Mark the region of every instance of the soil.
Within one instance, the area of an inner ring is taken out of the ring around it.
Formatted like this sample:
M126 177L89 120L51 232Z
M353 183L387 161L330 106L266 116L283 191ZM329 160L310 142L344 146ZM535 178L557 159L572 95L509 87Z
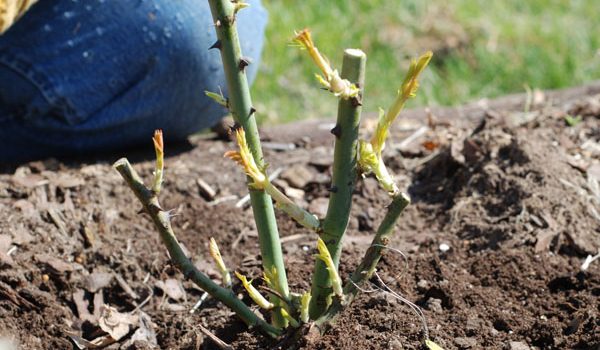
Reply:
M377 270L382 281L373 281L322 336L309 331L299 342L302 349L422 349L425 335L421 320L398 298L374 289L382 283L422 309L430 338L445 349L600 349L600 260L583 270L581 266L587 255L596 255L600 246L600 83L580 88L483 101L458 108L407 111L395 129L384 154L401 188L408 190L413 202L402 216L391 244L399 251L387 251ZM76 339L92 340L103 334L98 327L102 304L150 321L136 332L133 325L126 335L108 349L151 349L154 340L160 349L219 349L200 329L201 324L235 349L264 349L289 347L246 328L229 310L209 298L193 313L189 312L203 294L172 266L148 217L110 164L119 156L112 155L83 160L46 160L4 168L0 178L0 270L0 339L10 340L24 349L77 349ZM173 228L199 268L218 279L208 252L209 237L215 237L228 266L253 277L260 277L260 255L250 207L235 204L246 193L243 176L233 163L222 158L234 145L206 134L192 138L187 145L170 146L167 134L166 182L160 199L164 208L173 208ZM333 137L329 121L314 120L262 129L270 171L283 170L275 182L300 204L321 215L327 204ZM350 274L366 250L390 199L370 176L358 183L340 269L343 279ZM299 292L309 288L316 237L277 212L291 290ZM148 148L125 153L147 182L151 178L153 152L149 135ZM368 114L362 126L367 133L375 124ZM581 117L569 125L565 116ZM206 183L216 194L205 191Z

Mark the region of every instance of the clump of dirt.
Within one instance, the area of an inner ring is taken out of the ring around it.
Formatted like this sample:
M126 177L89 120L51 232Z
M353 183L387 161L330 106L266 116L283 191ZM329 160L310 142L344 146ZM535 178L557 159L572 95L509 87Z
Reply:
M550 94L523 113L524 98L519 96L461 108L410 112L388 142L386 157L401 186L410 193L413 203L402 216L392 245L403 252L388 251L380 263L377 279L347 308L322 336L310 331L300 339L301 349L421 349L424 332L421 321L398 297L375 290L384 284L423 309L430 337L446 349L595 349L600 347L600 265L594 263L585 272L580 268L584 258L600 249L600 131L600 85ZM105 158L89 163L48 160L6 169L0 181L0 263L0 336L32 349L71 349L79 337L90 340L106 334L99 328L104 304L121 313L151 320L129 324L129 333L109 348L136 349L214 349L218 347L200 330L199 323L236 349L288 348L289 343L268 339L248 329L226 308L209 298L191 312L203 294L171 265L164 247L134 197ZM181 154L167 144L166 175L162 205L173 210L175 231L198 267L218 280L208 252L208 237L215 237L230 268L258 278L261 264L256 231L248 204L235 205L245 194L244 177L233 163L222 160L222 154L234 145L204 136L195 137ZM283 169L275 183L298 202L315 213L324 213L330 178L332 137L325 122L313 121L264 129L266 156L273 172ZM344 279L352 272L366 249L390 199L373 178L358 182L340 270ZM277 213L291 288L295 292L309 288L315 241L314 235ZM134 155L136 169L149 181L153 165L150 138L148 149ZM565 115L581 115L579 124L568 126ZM412 143L402 141L417 134Z

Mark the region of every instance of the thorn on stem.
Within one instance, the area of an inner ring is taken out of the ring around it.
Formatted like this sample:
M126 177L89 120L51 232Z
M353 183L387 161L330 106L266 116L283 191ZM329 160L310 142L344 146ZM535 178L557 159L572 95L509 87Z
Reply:
M222 47L222 42L219 40L217 40L213 45L209 47L209 50L214 49L219 49L219 51Z
M218 28L221 27L222 23L221 20L218 19L215 23L214 26Z
M238 67L240 71L244 71L247 66L250 65L251 61L252 60L248 57L242 57L239 62Z
M356 108L357 107L362 106L362 100L360 96L358 96L350 99L352 106Z
M338 140L341 136L342 130L340 125L338 124L336 124L335 127L330 130L331 134L332 134L338 138Z
M331 187L327 189L327 191L333 193L337 193L338 189L337 186L334 185L332 186Z
M249 114L249 116L253 115L256 111L256 108L252 106L251 106Z

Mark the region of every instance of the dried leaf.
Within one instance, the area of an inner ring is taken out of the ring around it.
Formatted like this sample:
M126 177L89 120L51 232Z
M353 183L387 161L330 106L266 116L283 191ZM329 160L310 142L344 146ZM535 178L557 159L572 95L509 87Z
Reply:
M145 313L141 312L139 314L139 327L131 337L131 341L132 343L136 341L142 341L146 343L151 346L156 347L158 346L157 342L156 333L154 330L152 320L151 322L150 316Z
M160 288L164 293L174 300L180 300L184 299L186 295L185 291L182 286L180 281L175 279L168 279L165 281L156 281L156 287Z
M129 333L131 327L137 325L138 321L138 316L118 312L115 308L105 305L100 308L102 313L98 322L101 329L109 334L114 340L118 341Z

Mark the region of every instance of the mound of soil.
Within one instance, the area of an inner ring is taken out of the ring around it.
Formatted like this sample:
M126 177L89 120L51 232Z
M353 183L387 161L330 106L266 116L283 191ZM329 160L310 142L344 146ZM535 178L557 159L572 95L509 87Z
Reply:
M378 277L321 337L309 331L299 345L306 349L420 349L425 335L421 319L397 296L381 291L383 284L422 309L430 338L446 349L600 349L600 261L581 269L585 256L597 254L600 242L600 83L581 88L485 101L459 108L409 111L395 129L385 152L388 165L414 201L401 217L392 246L379 264ZM117 156L89 161L39 161L4 170L0 177L0 271L0 337L28 349L76 349L105 334L98 326L112 309L127 334L108 349L218 349L201 325L237 349L288 348L247 328L229 310L210 298L194 309L203 294L172 266L148 217L138 211L142 208L110 164ZM166 183L161 197L163 207L172 208L174 229L198 267L218 280L208 252L209 238L214 236L229 267L259 278L261 263L256 232L248 203L238 202L246 193L242 172L221 156L235 145L203 135L191 139L189 145L171 146L167 137ZM263 129L262 133L271 173L279 174L274 182L296 201L320 216L326 208L332 158L331 124L324 121L309 121ZM365 178L357 187L340 269L343 279L353 271L366 249L390 199L373 178ZM299 292L309 288L316 237L277 212L291 290ZM148 148L128 155L147 182L151 177L153 153L149 136ZM372 118L362 123L366 133L374 124Z

